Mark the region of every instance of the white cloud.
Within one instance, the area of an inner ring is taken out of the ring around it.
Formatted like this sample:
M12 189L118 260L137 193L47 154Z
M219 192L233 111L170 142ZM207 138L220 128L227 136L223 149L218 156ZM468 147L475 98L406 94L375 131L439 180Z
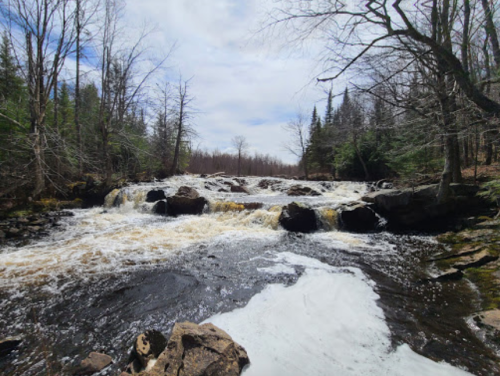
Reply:
M128 0L126 12L127 23L138 25L147 20L148 25L157 25L157 31L151 34L149 44L161 49L167 48L176 40L178 46L169 65L173 66L169 74L171 78L180 71L185 79L193 76L191 94L196 98L194 103L199 112L194 122L204 148L224 150L230 148L230 139L236 135L245 135L253 150L277 156L286 162L297 162L294 158L282 149L281 145L287 136L281 126L290 119L299 106L308 112L312 110L312 106L325 97L323 90L311 84L314 77L315 63L311 56L273 48L282 45L282 41L275 39L263 40L262 34L254 37L253 31L259 27L265 7L273 3L260 0L169 0ZM319 105L319 112L323 110L324 102Z

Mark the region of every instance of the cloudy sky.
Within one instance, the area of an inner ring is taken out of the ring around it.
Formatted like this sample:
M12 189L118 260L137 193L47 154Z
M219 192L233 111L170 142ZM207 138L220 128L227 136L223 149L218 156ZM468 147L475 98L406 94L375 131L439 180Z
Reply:
M310 45L307 50L284 47L283 37L256 32L265 20L266 12L274 5L272 0L128 0L125 19L128 24L138 27L144 22L155 30L149 37L149 43L157 48L167 50L175 42L177 46L168 63L169 69L165 74L173 81L181 74L183 78L191 78L191 93L195 97L194 106L199 111L194 122L199 137L194 144L204 149L230 151L232 138L237 135L244 135L251 147L250 152L268 153L290 163L295 163L296 159L282 148L287 135L282 128L299 109L309 114L316 103L321 115L324 110L325 88L315 85L314 78L318 72L314 57L314 45Z

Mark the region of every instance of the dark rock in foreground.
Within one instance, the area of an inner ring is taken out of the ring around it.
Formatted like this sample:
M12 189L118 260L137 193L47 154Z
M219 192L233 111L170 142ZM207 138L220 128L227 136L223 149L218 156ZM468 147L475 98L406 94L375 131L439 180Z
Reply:
M306 187L298 185L294 185L287 191L287 195L290 196L320 196L322 195L318 192L308 187Z
M294 232L310 233L318 230L318 226L315 213L313 209L309 208L304 205L299 203L294 202L282 208L282 212L279 218L279 222L286 230Z
M6 356L7 355L13 351L18 348L22 341L21 337L9 337L0 341L0 357Z
M197 215L202 214L204 208L207 202L205 198L199 196L199 193L195 189L185 186L180 187L175 195L167 198L167 206L166 210L167 214L171 216L175 216L187 214L192 215Z
M341 229L348 231L363 233L377 230L379 223L379 219L372 209L364 205L360 204L352 207L345 208L340 212L339 217Z
M249 363L249 358L244 348L239 345L225 332L212 324L197 325L193 323L186 322L175 324L166 348L160 355L151 370L143 374L149 376L235 376L240 375L243 367Z
M137 357L141 363L144 368L147 368L149 361L158 358L160 354L164 351L167 345L167 340L162 333L155 330L149 330L144 333L138 336L137 340L136 340L134 349Z

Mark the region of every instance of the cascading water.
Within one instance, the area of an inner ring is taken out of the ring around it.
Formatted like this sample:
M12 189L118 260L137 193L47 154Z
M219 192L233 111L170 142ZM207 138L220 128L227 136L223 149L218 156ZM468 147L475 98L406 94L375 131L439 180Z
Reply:
M115 359L114 365L103 371L101 375L115 375L126 363L133 339L144 330L153 328L168 334L175 321L210 321L224 329L247 349L252 363L244 375L425 375L494 374L499 371L494 356L476 337L463 318L473 311L473 291L468 297L451 285L419 283L427 276L426 259L439 250L431 238L420 236L397 236L386 233L361 235L336 231L336 212L341 206L359 200L367 189L364 184L343 182L299 182L270 178L244 178L250 194L230 193L230 186L242 183L236 179L219 177L205 178L182 176L155 183L135 185L108 194L105 207L74 211L74 217L64 219L63 225L49 236L25 246L6 246L0 252L0 337L19 335L24 339L19 350L0 360L0 373L7 375L72 374L77 364L91 351L104 351ZM145 202L150 190L163 190L168 197L185 185L195 188L209 203L203 215L172 218L152 214L154 203ZM318 233L303 235L288 234L278 224L281 207L293 201L300 201L314 208L321 228ZM319 192L321 196L289 197L285 192L296 183ZM260 208L247 211L243 204L261 203Z

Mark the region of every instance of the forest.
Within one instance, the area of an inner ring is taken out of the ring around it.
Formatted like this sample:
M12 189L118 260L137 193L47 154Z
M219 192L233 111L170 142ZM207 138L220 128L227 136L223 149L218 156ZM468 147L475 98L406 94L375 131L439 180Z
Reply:
M190 80L179 79L175 82L151 82L157 72L164 68L171 51L152 58L146 43L149 30L140 30L134 41L126 40L123 19L125 2L110 0L35 0L17 0L0 3L0 14L3 31L0 50L0 199L66 196L73 185L88 175L110 187L116 186L117 181L144 180L162 178L186 171L194 173L213 173L223 171L236 174L240 163L243 173L264 175L289 174L296 169L271 156L261 154L236 156L216 150L211 152L192 147L195 135L194 118L197 112L190 87Z
M22 196L34 198L67 194L68 187L90 174L110 188L118 181L139 181L161 178L184 172L207 174L223 171L228 174L310 177L314 173L331 174L335 179L373 181L396 177L412 180L442 172L439 199L446 199L448 184L462 181L462 169L497 163L499 151L499 99L500 45L497 28L497 0L433 0L410 5L403 1L362 1L350 3L328 0L309 2L282 0L271 13L265 28L270 34L294 25L293 45L314 37L324 42L323 72L316 81L325 88L326 109L321 102L306 116L300 113L284 128L283 139L291 138L285 147L298 157L299 166L291 166L270 155L246 153L248 146L245 139L237 137L231 141L237 153L202 150L193 146L197 110L189 78L153 85L149 81L166 65L171 51L153 59L148 56L146 46L147 30L141 31L133 42L124 43L123 2L111 0L13 0L0 3L0 16L3 30L0 55L0 200ZM81 67L93 65L92 72Z
M297 35L292 43L302 42L312 36L322 36L328 52L324 58L325 72L317 81L331 85L324 116L314 107L310 120L300 113L286 128L294 137L289 149L301 158L302 171L306 175L316 171L330 172L339 179L374 180L397 176L417 181L442 171L440 198L444 199L450 182L462 182L462 169L473 168L475 181L478 167L498 162L499 144L499 96L500 50L498 36L498 2L489 0L474 1L434 0L412 4L402 1L362 1L349 4L339 1L315 1L313 6L296 1L284 1L281 8L275 11L271 27L292 26ZM337 87L340 77L349 79L349 87ZM335 108L332 103L332 97L341 97L340 104Z

